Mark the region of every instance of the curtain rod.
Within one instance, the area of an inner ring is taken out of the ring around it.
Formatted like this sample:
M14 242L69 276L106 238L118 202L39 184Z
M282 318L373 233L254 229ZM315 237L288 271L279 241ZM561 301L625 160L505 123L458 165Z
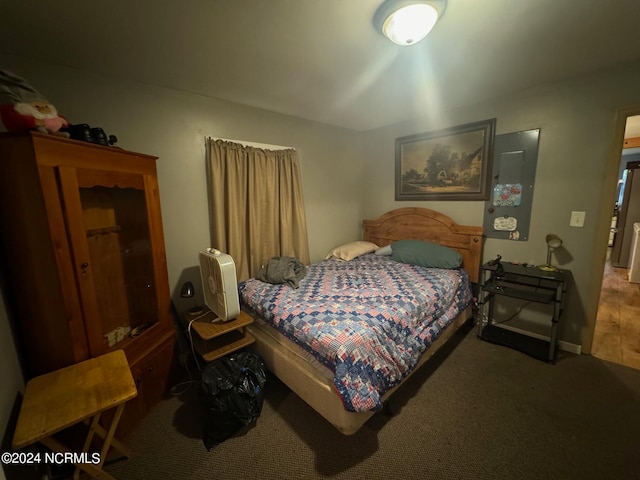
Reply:
M206 137L209 139L214 141L218 140L236 143L241 145L246 146L265 149L272 150L281 150L296 149L293 147L276 145L251 142L243 140L239 140L222 138L210 137Z

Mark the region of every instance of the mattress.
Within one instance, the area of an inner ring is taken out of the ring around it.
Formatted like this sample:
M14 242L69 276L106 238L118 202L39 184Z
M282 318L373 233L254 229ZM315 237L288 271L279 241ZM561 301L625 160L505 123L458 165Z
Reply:
M332 381L334 388L342 400L345 410L353 412L376 411L382 407L382 396L409 375L425 352L447 327L471 302L471 291L467 276L463 270L426 268L394 261L389 257L367 254L348 262L332 259L311 265L296 289L286 285L273 285L253 279L242 282L239 287L241 302L256 316L261 317L266 325L277 330L280 336L296 343L301 362L315 364L314 370Z

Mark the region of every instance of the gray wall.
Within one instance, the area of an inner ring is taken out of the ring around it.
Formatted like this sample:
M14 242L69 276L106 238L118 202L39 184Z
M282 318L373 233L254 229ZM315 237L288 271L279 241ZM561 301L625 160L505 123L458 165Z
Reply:
M499 254L506 260L542 264L546 261L545 235L553 232L564 240L563 250L553 259L573 272L574 284L569 296L565 319L559 330L561 339L589 351L593 330L608 236L622 143L622 130L617 124L618 110L640 108L640 62L582 77L546 85L521 94L465 107L454 111L432 112L425 118L367 132L364 140L368 174L366 178L364 195L365 217L375 216L384 211L402 206L422 206L442 211L461 224L482 225L483 202L394 202L394 143L396 137L497 117L497 134L541 128L529 240L524 242L496 239L486 239L483 256L485 262ZM583 228L569 227L571 210L586 211L586 220ZM538 312L531 312L530 327L548 335L548 322L540 322Z
M170 285L173 293L196 270L198 250L209 245L208 218L204 161L204 137L209 136L296 147L300 153L312 261L320 260L333 245L361 237L360 223L363 218L373 218L394 207L419 205L443 211L462 224L482 225L483 202L394 202L394 140L400 136L496 117L498 134L536 128L541 128L540 145L529 242L488 239L484 248L485 261L500 253L505 259L543 263L547 255L543 237L551 231L564 239L566 250L563 267L572 269L575 283L560 338L589 347L599 289L622 140L621 125L616 126L617 110L640 104L640 63L582 78L549 85L518 95L451 111L433 112L421 119L363 133L328 126L221 101L0 55L0 65L18 72L50 99L72 123L90 123L118 136L120 147L159 156L158 168ZM3 388L3 417L22 382L17 370L15 349L2 348L0 354L4 367L0 379L9 389ZM587 211L584 229L569 227L570 210ZM8 331L5 309L0 307L0 327Z
M335 243L352 239L360 235L359 221L362 217L362 178L364 167L360 135L354 132L217 100L155 87L91 75L75 70L29 62L0 55L0 64L23 76L54 104L71 123L85 123L103 128L109 134L117 134L119 147L158 156L158 171L170 285L173 290L184 269L197 264L197 252L210 245L205 170L205 140L207 136L295 147L299 151L312 261L319 260Z
M364 215L362 202L364 165L360 133L199 96L97 76L66 68L34 63L13 57L0 55L0 65L22 76L52 102L71 123L86 123L104 128L107 133L118 135L118 147L159 156L157 163L170 286L173 298L184 280L191 279L198 285L197 253L210 245L205 168L205 136L295 147L299 152L307 218L311 260L318 261L335 245L361 237L360 221ZM3 366L0 381L6 388L2 388L2 418L9 415L9 409L22 380L16 365L16 355L13 348L1 348L0 361ZM9 331L5 308L0 308L0 334ZM10 335L2 335L3 343L13 344Z

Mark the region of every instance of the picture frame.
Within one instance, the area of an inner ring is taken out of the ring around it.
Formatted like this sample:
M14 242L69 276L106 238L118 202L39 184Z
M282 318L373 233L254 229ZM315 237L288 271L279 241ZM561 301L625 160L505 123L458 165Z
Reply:
M395 200L489 200L491 183L489 176L492 171L493 152L496 118L442 129L434 131L397 138L395 146Z

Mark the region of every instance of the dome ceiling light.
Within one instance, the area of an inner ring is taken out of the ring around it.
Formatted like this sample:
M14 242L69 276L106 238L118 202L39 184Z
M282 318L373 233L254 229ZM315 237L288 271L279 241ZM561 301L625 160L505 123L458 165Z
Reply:
M432 30L439 18L443 15L446 8L446 0L426 0L422 1L410 0L385 0L377 10L374 16L374 24L384 35L397 45L405 46L412 45L420 41Z

